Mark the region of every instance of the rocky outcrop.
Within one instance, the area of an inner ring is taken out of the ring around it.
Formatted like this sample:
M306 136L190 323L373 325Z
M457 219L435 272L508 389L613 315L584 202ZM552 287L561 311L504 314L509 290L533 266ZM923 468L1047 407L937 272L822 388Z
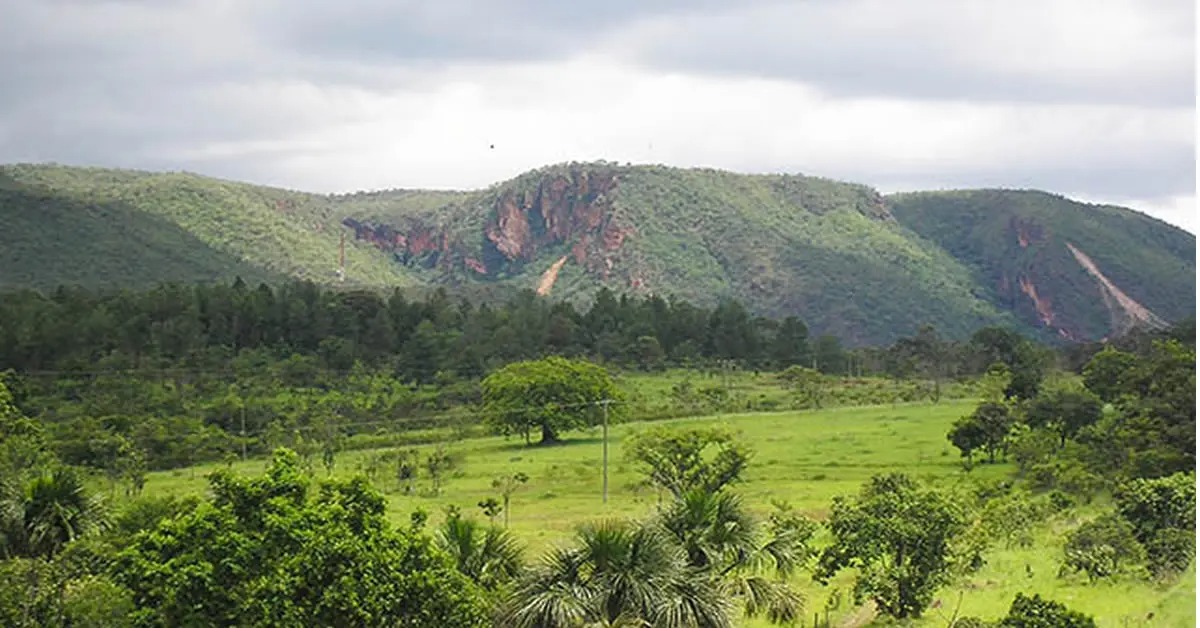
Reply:
M572 167L514 182L494 195L477 210L487 215L477 246L467 244L473 236L464 236L465 242L419 220L411 218L404 226L379 224L347 218L342 223L355 230L355 238L397 255L397 259L408 264L419 263L428 267L457 268L482 276L494 276L515 271L547 249L566 246L569 253L562 259L584 267L589 273L607 279L614 266L614 255L634 232L631 227L619 223L613 215L612 198L618 184L618 175L611 170L580 167Z
M438 260L450 260L453 247L445 232L417 221L411 221L409 225L402 227L357 220L353 218L344 218L342 224L354 230L356 240L367 242L380 249L394 254L400 262L409 263L418 258L428 258L426 265L435 266Z
M576 263L586 264L598 248L609 251L617 249L628 233L612 221L611 193L616 189L618 179L615 173L573 169L566 172L544 176L533 185L523 190L513 186L497 195L490 218L484 229L485 256L490 248L491 257L501 264L532 261L544 248L565 244L573 246L571 256Z

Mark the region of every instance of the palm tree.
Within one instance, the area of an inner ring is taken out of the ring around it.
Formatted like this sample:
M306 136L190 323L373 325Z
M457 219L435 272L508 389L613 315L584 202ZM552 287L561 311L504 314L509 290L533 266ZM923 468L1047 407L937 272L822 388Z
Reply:
M456 512L451 512L437 532L435 537L439 546L451 556L455 563L456 569L487 589L493 590L519 576L523 569L522 548L515 538L505 529L492 525L483 525L472 519L463 517Z
M100 500L88 494L78 475L68 468L63 467L34 478L23 487L23 491L13 491L11 485L0 498L0 538L5 556L52 556L68 543L94 530L101 529L105 522L105 514Z
M767 526L760 525L745 509L739 497L734 493L693 490L682 495L659 513L657 522L686 553L690 567L711 574L725 595L742 601L747 616L764 616L773 623L791 623L799 619L804 607L803 596L787 584L787 578L810 557L808 542L815 530L815 523L784 511L772 516Z
M641 525L627 522L606 521L583 526L577 531L575 546L552 550L512 594L501 619L502 625L523 628L559 628L583 626L656 626L666 628L725 628L731 626L731 604L708 573L688 567L686 553L656 524Z

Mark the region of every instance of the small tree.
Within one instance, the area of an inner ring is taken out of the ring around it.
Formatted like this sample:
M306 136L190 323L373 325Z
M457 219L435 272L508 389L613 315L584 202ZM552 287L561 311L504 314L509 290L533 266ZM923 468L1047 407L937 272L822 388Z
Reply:
M997 362L992 364L981 378L979 385L981 401L999 403L1005 400L1005 391L1008 387L1012 379L1012 373L1006 364Z
M419 460L417 450L410 450L404 451L397 450L395 453L395 475L397 482L397 487L406 494L411 494L419 472Z
M1120 487L1114 496L1118 514L1133 527L1134 536L1145 546L1149 565L1153 571L1160 573L1185 569L1194 554L1195 539L1196 483L1194 474L1179 473L1163 478L1134 480Z
M505 510L498 500L493 497L489 497L483 500L480 500L477 504L488 518L490 523L494 525L496 517L498 517L501 512Z
M555 356L539 360L509 363L489 375L480 383L484 407L491 424L502 434L521 434L529 444L532 430L541 430L541 444L556 444L562 431L599 424L604 409L601 402L620 400L620 393L606 370L586 360L573 360ZM607 411L614 412L620 406L610 406Z
M1081 429L1096 423L1102 417L1102 407L1100 399L1088 391L1054 390L1045 392L1034 399L1026 413L1026 421L1032 428L1049 427L1058 434L1060 447L1065 445L1066 439L1075 437Z
M1083 373L1085 386L1102 400L1106 402L1114 402L1127 391L1127 378L1137 366L1138 360L1136 356L1117 350L1110 345L1099 352L1084 366Z
M443 445L439 444L436 448L427 455L424 462L425 469L429 476L431 483L431 493L434 495L439 495L443 478L446 472L453 468L455 461Z
M523 472L518 472L511 475L501 476L492 480L492 487L499 490L501 494L503 502L504 526L508 528L510 516L510 500L512 495L523 485L529 481L529 476Z
M947 435L947 439L960 451L962 457L967 459L968 463L973 462L973 453L985 445L986 441L986 435L978 421L972 416L958 418Z
M655 427L634 435L626 444L626 457L646 475L646 483L668 491L676 498L693 489L713 493L738 480L749 461L751 454L750 450L736 441L730 432L717 428L683 428Z
M1097 628L1093 618L1080 612L1071 610L1061 603L1045 599L1036 594L1030 597L1018 592L1011 606L1008 615L999 622L1000 628Z
M998 402L986 401L978 406L972 414L957 421L947 435L948 440L962 451L962 455L970 460L973 451L981 448L987 451L990 462L995 462L996 453L1004 448L1010 431L1015 422L1006 404Z
M953 565L953 545L966 530L965 518L956 505L942 493L923 488L902 473L874 477L865 485L857 499L835 498L828 525L834 542L822 552L815 577L823 583L844 568L859 569L854 588L855 600L872 599L881 612L897 618L919 617L932 600L935 591L949 579Z
M1093 581L1116 574L1123 564L1138 563L1144 561L1145 551L1134 535L1132 526L1117 515L1109 514L1088 522L1068 534L1064 549L1064 569L1084 572Z

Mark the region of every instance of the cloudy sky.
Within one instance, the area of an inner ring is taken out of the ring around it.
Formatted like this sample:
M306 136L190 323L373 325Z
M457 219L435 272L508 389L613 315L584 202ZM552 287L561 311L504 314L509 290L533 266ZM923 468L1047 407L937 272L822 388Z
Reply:
M1046 189L1085 200L1129 205L1195 232L1195 5L1193 0L580 0L0 0L0 162L34 161L196 171L205 174L320 192L399 187L477 188L547 163L595 159L715 167L747 172L801 172L867 183L885 191L985 186Z

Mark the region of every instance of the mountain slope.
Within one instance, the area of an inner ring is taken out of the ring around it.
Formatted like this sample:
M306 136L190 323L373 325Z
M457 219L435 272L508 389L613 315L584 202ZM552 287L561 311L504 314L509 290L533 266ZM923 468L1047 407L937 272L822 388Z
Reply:
M1195 277L1195 236L1149 217L1123 208L1084 204L1044 192L1007 190L972 190L899 194L887 198L894 216L909 228L939 245L970 269L992 303L1014 312L1024 323L1070 339L1092 339L1122 333L1134 325L1153 326L1192 315L1196 306Z
M476 298L501 298L520 288L575 302L587 302L602 285L619 292L673 296L706 306L731 297L767 317L800 316L815 334L833 334L853 344L888 342L929 322L945 334L961 338L984 324L1006 324L1069 339L1096 339L1139 325L1153 325L1191 315L1195 306L1195 237L1127 209L1085 205L1041 192L979 190L882 196L869 187L801 175L745 175L713 170L595 163L550 165L476 192L393 190L333 196L309 194L175 173L166 174L55 166L0 166L0 287L51 287L60 283L142 286L163 281L212 281L240 274L249 281L296 277L334 284L340 238L346 237L347 286L425 290L438 287Z
M758 313L778 317L798 314L819 333L831 333L853 343L886 341L928 322L959 336L981 325L1009 320L1001 310L973 295L972 275L964 266L896 223L878 194L867 187L802 176L740 175L723 171L603 164L552 165L475 194L460 196L444 207L393 211L384 220L347 219L359 238L372 241L436 282L488 281L512 284L566 298L584 298L602 284L621 291L673 295L708 306L725 297L742 300Z
M6 228L1 240L11 249L12 264L0 274L0 284L48 286L71 281L144 285L164 280L197 281L228 278L235 274L264 278L290 276L328 283L334 281L339 259L340 219L328 197L211 179L186 173L153 173L107 169L33 165L0 166L0 183L9 193L0 206L0 219L32 221L25 229ZM346 251L346 284L381 286L413 286L417 283L406 269L390 262L369 246L355 246L352 241ZM39 235L39 216L57 221L62 237L57 242ZM64 240L88 244L94 254L61 250ZM93 231L105 236L91 243Z
M88 202L71 200L44 188L17 183L0 173L0 277L0 288L34 288L48 290L62 284L76 284L99 287L148 287L163 282L221 281L240 276L251 282L278 280L282 277L223 254L172 222L116 202Z

